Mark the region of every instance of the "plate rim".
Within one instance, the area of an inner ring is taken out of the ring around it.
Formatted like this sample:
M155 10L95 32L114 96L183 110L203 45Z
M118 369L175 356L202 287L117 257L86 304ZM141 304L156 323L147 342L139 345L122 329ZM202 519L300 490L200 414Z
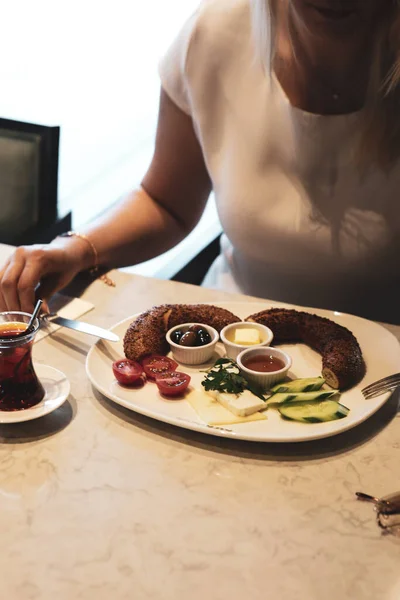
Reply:
M314 433L306 434L299 438L277 438L271 437L267 438L256 435L249 435L232 430L227 426L216 427L187 419L154 414L153 411L139 405L132 406L132 404L108 390L96 381L90 370L90 361L97 348L104 341L98 340L90 348L86 357L85 366L86 373L93 387L104 396L119 406L159 422L166 423L173 426L213 436L228 438L247 442L280 444L308 442L331 437L344 433L364 423L385 405L394 392L388 392L382 396L370 412L364 415L356 421L350 421L346 424L344 419L340 421L342 427L337 430L330 430L324 433ZM385 328L381 324L353 314L328 309L308 307L269 300L251 300L247 301L241 300L221 301L194 303L191 304L207 304L224 307L235 304L255 305L291 308L291 309L317 313L321 312L332 315L358 320L383 330L397 343L400 359L400 342L392 332ZM131 322L145 311L141 311L118 321L109 328L111 332L127 322Z

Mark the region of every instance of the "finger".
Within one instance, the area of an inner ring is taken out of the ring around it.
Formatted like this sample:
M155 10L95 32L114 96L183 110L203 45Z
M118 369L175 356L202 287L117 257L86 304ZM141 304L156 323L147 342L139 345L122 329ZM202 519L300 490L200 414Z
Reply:
M47 301L43 300L42 308L41 310L42 314L48 314L50 313L50 309L49 305ZM37 294L36 293L36 298L38 299L41 297Z
M38 287L36 290L36 297L40 298L44 300L48 300L58 291L63 288L73 279L73 275L63 273L62 275L58 274L51 273L46 276L42 278Z
M7 260L7 261L0 270L0 311L4 311L7 310L7 305L4 297L2 291L2 280L6 270L10 264L10 260Z
M12 257L2 277L1 286L3 298L6 310L19 310L21 309L17 287L19 279L25 265L24 253L17 250Z
M19 278L17 286L20 305L22 310L28 312L32 312L36 299L36 294L42 277L46 278L46 272L49 267L47 261L43 260L42 255L37 255L32 253L26 261L25 266ZM41 295L38 295L43 299Z
M37 276L35 267L31 263L27 262L25 268L21 274L20 278L17 285L17 289L18 293L21 310L27 312L32 312L33 308L35 304L35 289L36 287L35 280Z

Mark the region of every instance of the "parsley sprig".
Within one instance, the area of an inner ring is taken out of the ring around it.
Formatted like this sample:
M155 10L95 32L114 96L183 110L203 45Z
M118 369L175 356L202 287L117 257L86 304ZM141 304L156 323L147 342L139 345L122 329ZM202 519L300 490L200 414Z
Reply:
M265 402L266 399L256 386L247 381L240 373L239 367L233 359L226 358L222 358L217 360L214 366L210 369L206 371L207 374L202 384L206 391L215 391L236 394L240 394L246 389Z

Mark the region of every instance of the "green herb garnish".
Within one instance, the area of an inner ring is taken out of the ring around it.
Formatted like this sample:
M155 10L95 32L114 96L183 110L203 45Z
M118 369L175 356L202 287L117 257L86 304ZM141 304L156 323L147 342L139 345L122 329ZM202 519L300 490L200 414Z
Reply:
M240 374L240 370L236 362L231 359L226 358L222 358L217 360L214 366L210 369L204 372L208 373L202 383L202 385L206 391L215 391L236 394L240 394L246 389L265 402L266 399L260 391L255 385L250 383Z

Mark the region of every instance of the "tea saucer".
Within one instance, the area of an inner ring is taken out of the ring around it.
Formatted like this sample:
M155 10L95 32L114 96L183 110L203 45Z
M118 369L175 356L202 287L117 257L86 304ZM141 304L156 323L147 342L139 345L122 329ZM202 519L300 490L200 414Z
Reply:
M0 411L0 424L13 423L18 423L39 418L52 412L61 406L67 398L70 392L70 383L64 373L50 366L36 363L34 366L36 373L43 386L45 391L45 395L42 401L33 407L22 410L14 411Z

